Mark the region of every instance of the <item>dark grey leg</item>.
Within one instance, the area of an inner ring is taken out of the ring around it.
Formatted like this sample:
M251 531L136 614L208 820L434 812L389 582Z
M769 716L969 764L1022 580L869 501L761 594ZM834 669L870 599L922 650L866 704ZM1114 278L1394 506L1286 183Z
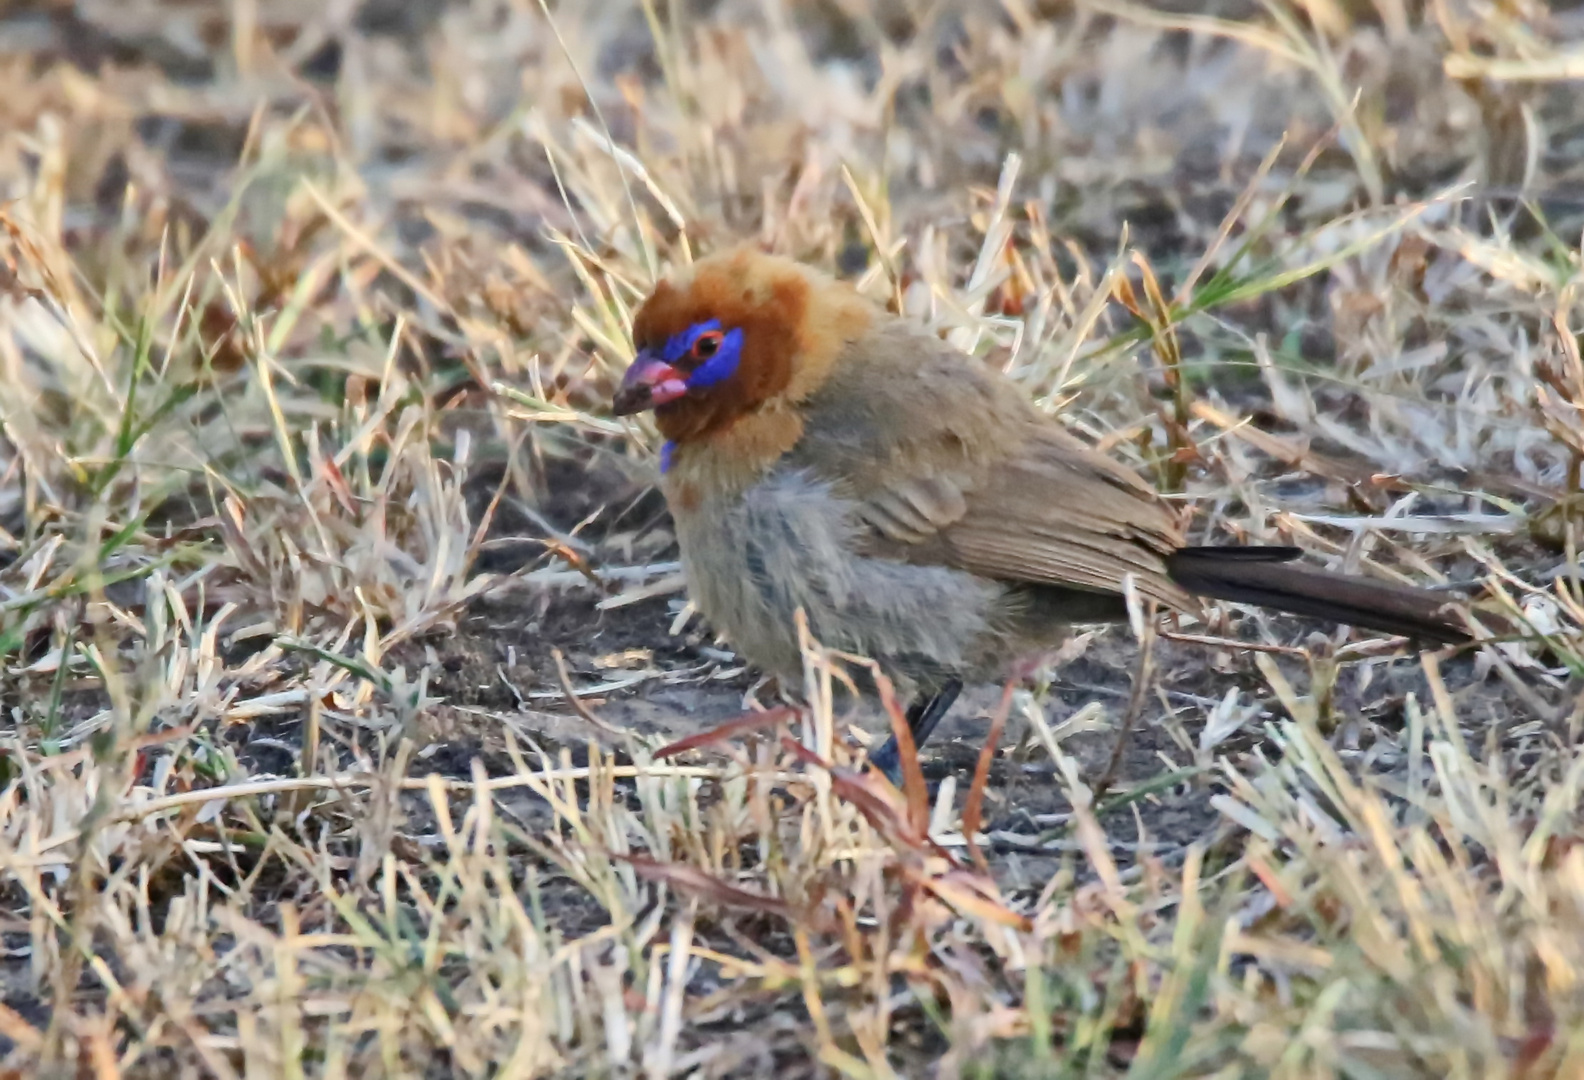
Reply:
M906 718L916 746L921 749L939 723L949 711L963 688L961 680L951 677L934 694L917 699L907 711ZM870 755L870 762L882 771L893 784L901 784L901 766L897 741L894 734L874 753Z

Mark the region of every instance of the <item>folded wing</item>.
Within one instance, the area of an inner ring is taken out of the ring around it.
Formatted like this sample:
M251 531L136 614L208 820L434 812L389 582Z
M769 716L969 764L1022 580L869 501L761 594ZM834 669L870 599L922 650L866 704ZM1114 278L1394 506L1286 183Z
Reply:
M1194 600L1168 577L1165 558L1183 543L1174 511L1137 476L1038 413L1012 384L980 368L932 336L899 321L864 343L864 357L836 366L836 374L805 408L808 430L794 457L813 471L843 486L871 533L873 553L918 564L942 565L999 580L1116 593L1124 575L1132 574L1141 594L1178 609L1194 610Z

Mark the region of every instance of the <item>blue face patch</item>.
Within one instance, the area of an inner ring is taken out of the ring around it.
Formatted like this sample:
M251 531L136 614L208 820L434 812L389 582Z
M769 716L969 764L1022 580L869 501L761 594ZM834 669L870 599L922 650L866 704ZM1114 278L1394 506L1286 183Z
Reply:
M724 332L715 354L692 371L685 381L689 389L705 389L716 385L730 378L740 366L743 333L740 327ZM670 338L659 352L665 362L674 366L684 361L702 335L722 331L719 319L694 324L687 330Z
M666 440L660 449L659 462L660 472L663 474L669 471L673 461L674 453L676 449L676 444L674 440Z

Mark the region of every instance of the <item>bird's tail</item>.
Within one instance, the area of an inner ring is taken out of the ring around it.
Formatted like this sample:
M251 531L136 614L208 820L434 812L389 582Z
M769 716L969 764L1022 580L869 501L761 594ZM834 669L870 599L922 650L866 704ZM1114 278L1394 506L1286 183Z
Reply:
M1166 558L1167 572L1174 582L1193 595L1249 604L1443 644L1463 643L1472 639L1469 630L1443 596L1428 591L1367 578L1338 574L1290 564L1300 553L1300 549L1288 547L1186 547Z

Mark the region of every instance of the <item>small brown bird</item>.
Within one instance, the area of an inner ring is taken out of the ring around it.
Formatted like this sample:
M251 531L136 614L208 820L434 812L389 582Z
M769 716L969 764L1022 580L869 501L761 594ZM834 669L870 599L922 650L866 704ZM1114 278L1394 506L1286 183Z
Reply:
M1014 661L1057 645L1069 625L1126 619L1122 582L1131 573L1139 595L1181 612L1197 612L1199 596L1230 600L1446 644L1470 636L1440 596L1399 585L1293 565L1295 547L1186 547L1178 516L1139 476L1080 441L1035 407L1009 378L969 359L921 327L880 310L848 286L796 262L740 247L699 261L659 283L634 318L635 357L613 401L617 416L652 410L664 437L661 486L673 516L690 593L698 608L747 660L795 683L802 669L793 614L802 607L813 635L828 646L867 656L922 695L908 714L920 744L945 713L965 679L994 679ZM874 759L895 776L895 751L889 745Z

